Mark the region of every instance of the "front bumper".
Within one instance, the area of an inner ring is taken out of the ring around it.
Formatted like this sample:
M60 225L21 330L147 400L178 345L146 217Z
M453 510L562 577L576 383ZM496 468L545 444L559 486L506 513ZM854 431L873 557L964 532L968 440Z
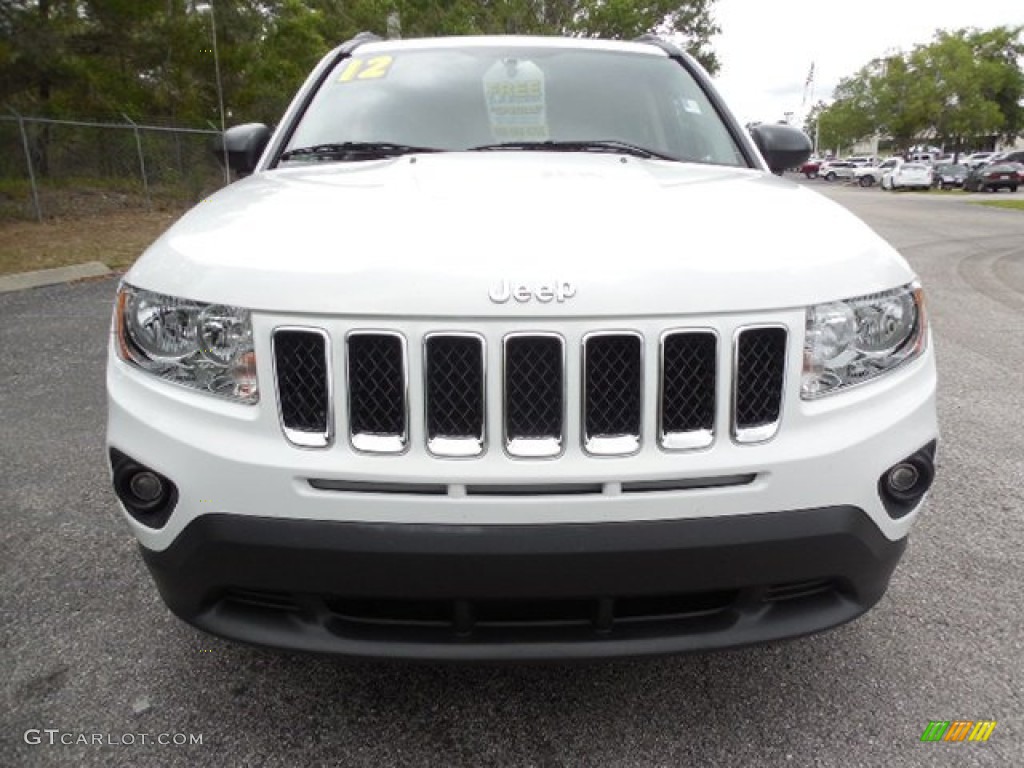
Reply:
M177 616L210 633L255 644L366 657L476 660L582 658L669 653L735 646L802 635L845 623L866 611L882 597L907 540L888 540L866 514L853 506L839 506L723 518L595 524L471 526L348 523L210 514L194 519L166 551L141 550L166 603Z

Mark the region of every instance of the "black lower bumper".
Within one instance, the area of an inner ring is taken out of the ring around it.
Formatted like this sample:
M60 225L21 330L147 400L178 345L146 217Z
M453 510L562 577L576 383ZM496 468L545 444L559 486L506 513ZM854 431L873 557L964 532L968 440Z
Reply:
M209 514L192 521L166 551L141 550L164 599L175 615L213 634L257 644L358 656L433 659L537 659L656 654L735 646L802 635L845 623L866 611L882 597L907 541L888 541L862 510L846 506L720 518L621 523L495 526L346 523Z

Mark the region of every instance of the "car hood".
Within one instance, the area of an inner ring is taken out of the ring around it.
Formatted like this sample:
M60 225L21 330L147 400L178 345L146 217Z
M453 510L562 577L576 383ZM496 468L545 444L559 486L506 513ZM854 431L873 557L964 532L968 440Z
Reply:
M902 258L855 216L809 189L755 170L641 159L610 154L519 152L433 154L354 163L322 163L263 172L222 189L192 209L147 250L125 278L136 286L169 294L268 311L371 315L553 316L682 314L780 309L875 292L912 280L913 274ZM520 298L493 301L521 285Z

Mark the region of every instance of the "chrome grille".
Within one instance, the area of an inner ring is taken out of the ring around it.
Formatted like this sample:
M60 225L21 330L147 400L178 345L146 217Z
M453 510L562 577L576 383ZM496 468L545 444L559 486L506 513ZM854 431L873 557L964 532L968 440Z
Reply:
M329 443L331 435L328 340L324 331L313 329L282 328L274 331L272 345L277 381L279 416L286 435L293 444L305 447L324 447Z
M477 458L487 450L488 432L501 432L507 454L513 458L554 457L563 453L570 438L589 455L627 456L639 451L645 433L662 451L705 449L715 442L719 419L730 418L732 440L743 445L771 440L779 428L786 371L787 330L781 325L749 325L736 330L729 361L714 329L671 329L654 341L650 331L597 331L574 337L580 369L568 371L566 343L561 335L549 332L513 332L493 339L500 347L500 375L488 374L485 336L467 331L428 332L411 340L398 331L354 329L346 333L342 357L332 363L331 338L326 330L299 326L276 328L271 340L281 426L288 440L299 447L325 448L333 441L335 398L344 404L351 444L356 450L374 453L403 453L409 445L411 431L432 455L447 458ZM732 395L728 413L716 394L726 389L719 377L728 379ZM581 402L579 417L567 420L567 397ZM414 344L417 383L410 383L409 341ZM487 391L501 398L500 407L487 407ZM331 369L343 369L345 373L335 389ZM645 402L644 391L657 391L653 402ZM645 352L657 353L653 364L645 363ZM409 386L416 388L410 401Z
M678 331L665 333L661 343L661 376L659 441L664 448L677 450L706 447L712 443L714 432L716 393L717 336L709 332Z
M482 453L484 446L484 344L480 337L467 334L452 335L433 334L428 336L424 344L425 362L425 398L427 441L430 452L444 456L474 456Z
M505 429L506 447L510 454L517 456L554 456L561 452L563 440L564 404L564 356L562 338L555 335L515 335L505 337L504 365Z
M395 333L351 332L347 338L349 428L353 445L356 449L369 452L396 453L405 449L408 435L408 422L406 389L408 380L404 338Z
M643 340L639 334L609 334L590 334L583 343L584 447L590 453L605 455L634 453L640 445L643 376L642 367Z
M735 355L734 404L734 436L738 442L746 443L761 442L771 438L777 430L781 413L782 391L785 373L785 362L787 331L780 327L761 327L742 330L737 339Z

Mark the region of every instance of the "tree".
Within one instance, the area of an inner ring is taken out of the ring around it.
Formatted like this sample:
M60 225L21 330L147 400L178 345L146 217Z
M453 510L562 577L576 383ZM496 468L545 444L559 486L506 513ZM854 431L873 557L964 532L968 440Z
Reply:
M922 140L945 142L957 155L963 145L999 135L1009 139L1024 131L1024 109L1020 108L1024 92L1024 73L1019 62L1024 54L1023 27L999 27L984 31L976 30L938 31L930 43L919 45L909 52L894 54L873 60L836 86L833 103L813 111L825 145L844 146L874 133L888 136L897 147L906 148Z
M712 0L205 0L2 0L0 14L0 101L31 115L84 118L120 118L123 113L136 120L165 119L186 123L219 123L211 37L214 12L225 104L234 121L275 121L310 68L330 48L364 30L384 34L390 14L399 13L404 36L505 33L602 37L629 39L651 31L676 38L713 73L719 66L709 41L718 30L711 16Z

